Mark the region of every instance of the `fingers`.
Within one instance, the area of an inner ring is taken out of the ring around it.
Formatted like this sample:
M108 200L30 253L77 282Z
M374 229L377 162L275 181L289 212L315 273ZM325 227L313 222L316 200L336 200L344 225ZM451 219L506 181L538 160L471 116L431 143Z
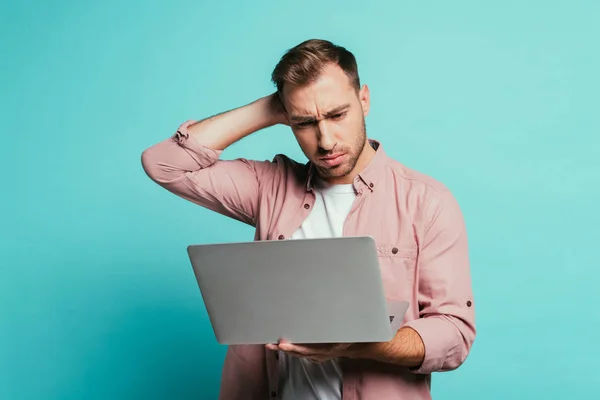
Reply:
M345 348L350 345L344 344L294 344L284 341L280 341L279 344L266 344L265 347L272 351L282 351L291 356L298 358L302 358L316 364L320 364L336 357L337 351L333 351L339 347Z
M265 345L266 348L270 350L274 351L283 350L278 346L283 343L290 343L284 339L279 339L277 343L270 343Z
M289 343L280 343L279 345L275 344L267 344L265 347L269 350L273 351L277 351L281 350L288 354L299 357L324 356L329 355L329 349L325 348L317 348L306 346L300 345L296 345Z
M318 364L322 362L323 361L316 357L318 356L313 355L309 355L304 353L302 353L295 351L285 350L281 349L278 345L272 344L267 344L265 347L270 350L275 351L283 350L286 354L298 358L303 358L308 360L311 362Z
M318 346L305 345L301 345L288 343L279 343L279 349L286 352L293 352L302 354L306 356L315 355L319 354L320 355L328 354L330 350L329 346L326 347L318 345Z
M327 354L335 351L348 349L352 344L350 343L326 344L316 343L312 344L293 344L283 340L276 344L266 344L267 349L275 351L278 350L287 351L291 351L309 355L310 354Z
M333 348L334 351L342 351L347 349L351 347L352 345L352 343L337 343L339 344L335 344Z
M293 344L283 340L276 344L267 344L266 348L272 351L282 351L295 357L299 357L306 358L313 362L319 363L330 359L345 356L346 350L352 346L352 343L330 343L324 344L320 343L310 344Z

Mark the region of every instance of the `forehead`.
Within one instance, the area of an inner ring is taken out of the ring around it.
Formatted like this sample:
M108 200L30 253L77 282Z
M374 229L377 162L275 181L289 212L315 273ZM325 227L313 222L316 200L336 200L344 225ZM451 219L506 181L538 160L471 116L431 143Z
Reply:
M289 114L312 115L326 112L331 109L350 102L351 97L356 96L355 88L351 84L349 77L344 73L342 69L335 65L329 65L324 68L323 72L316 81L306 85L285 84L283 90L283 96L286 108Z

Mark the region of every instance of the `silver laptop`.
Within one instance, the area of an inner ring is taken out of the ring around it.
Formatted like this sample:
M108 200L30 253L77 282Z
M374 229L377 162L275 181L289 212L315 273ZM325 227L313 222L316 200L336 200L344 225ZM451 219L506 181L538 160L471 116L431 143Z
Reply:
M381 342L392 340L394 332L385 298L374 240L370 237L342 237L338 238L267 241L221 244L191 245L187 250L217 341L222 344L257 344L276 343L280 338L295 343ZM401 321L409 303L401 303L393 318Z

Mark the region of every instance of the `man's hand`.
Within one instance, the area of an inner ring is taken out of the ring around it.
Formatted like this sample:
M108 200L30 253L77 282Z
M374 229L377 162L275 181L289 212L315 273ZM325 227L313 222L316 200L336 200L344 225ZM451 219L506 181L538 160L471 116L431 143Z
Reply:
M315 363L322 363L334 359L350 356L349 348L350 350L352 343L319 344L293 344L285 341L281 341L277 344L267 344L266 347L270 350L276 351L279 350L283 351L288 354L295 357L305 358Z
M320 363L326 361L337 358L356 358L373 360L385 363L389 363L412 368L417 368L423 363L425 355L425 346L419 334L413 328L405 327L398 330L394 338L388 342L362 343L320 344L294 344L284 341L280 341L279 344L270 344L266 345L267 349L272 350L281 350L293 356L306 358L316 363Z
M287 114L279 96L277 92L275 92L265 98L269 112L273 119L273 124L281 124L289 126L289 122Z
M219 150L223 150L239 140L259 130L278 124L289 125L288 118L277 92L260 98L244 106L209 117L190 125L188 128L189 135L200 144L211 149Z

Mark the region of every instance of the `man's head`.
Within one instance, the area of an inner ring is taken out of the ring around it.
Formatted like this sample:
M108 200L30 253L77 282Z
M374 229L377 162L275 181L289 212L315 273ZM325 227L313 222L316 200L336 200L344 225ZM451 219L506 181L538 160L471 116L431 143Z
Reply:
M368 144L364 117L368 114L370 102L368 86L364 85L361 89L356 60L352 53L344 48L323 40L308 40L289 50L281 59L272 73L272 79L276 86L293 132L304 154L315 166L320 176L331 183L350 183L356 174L362 170L374 155L374 151Z

